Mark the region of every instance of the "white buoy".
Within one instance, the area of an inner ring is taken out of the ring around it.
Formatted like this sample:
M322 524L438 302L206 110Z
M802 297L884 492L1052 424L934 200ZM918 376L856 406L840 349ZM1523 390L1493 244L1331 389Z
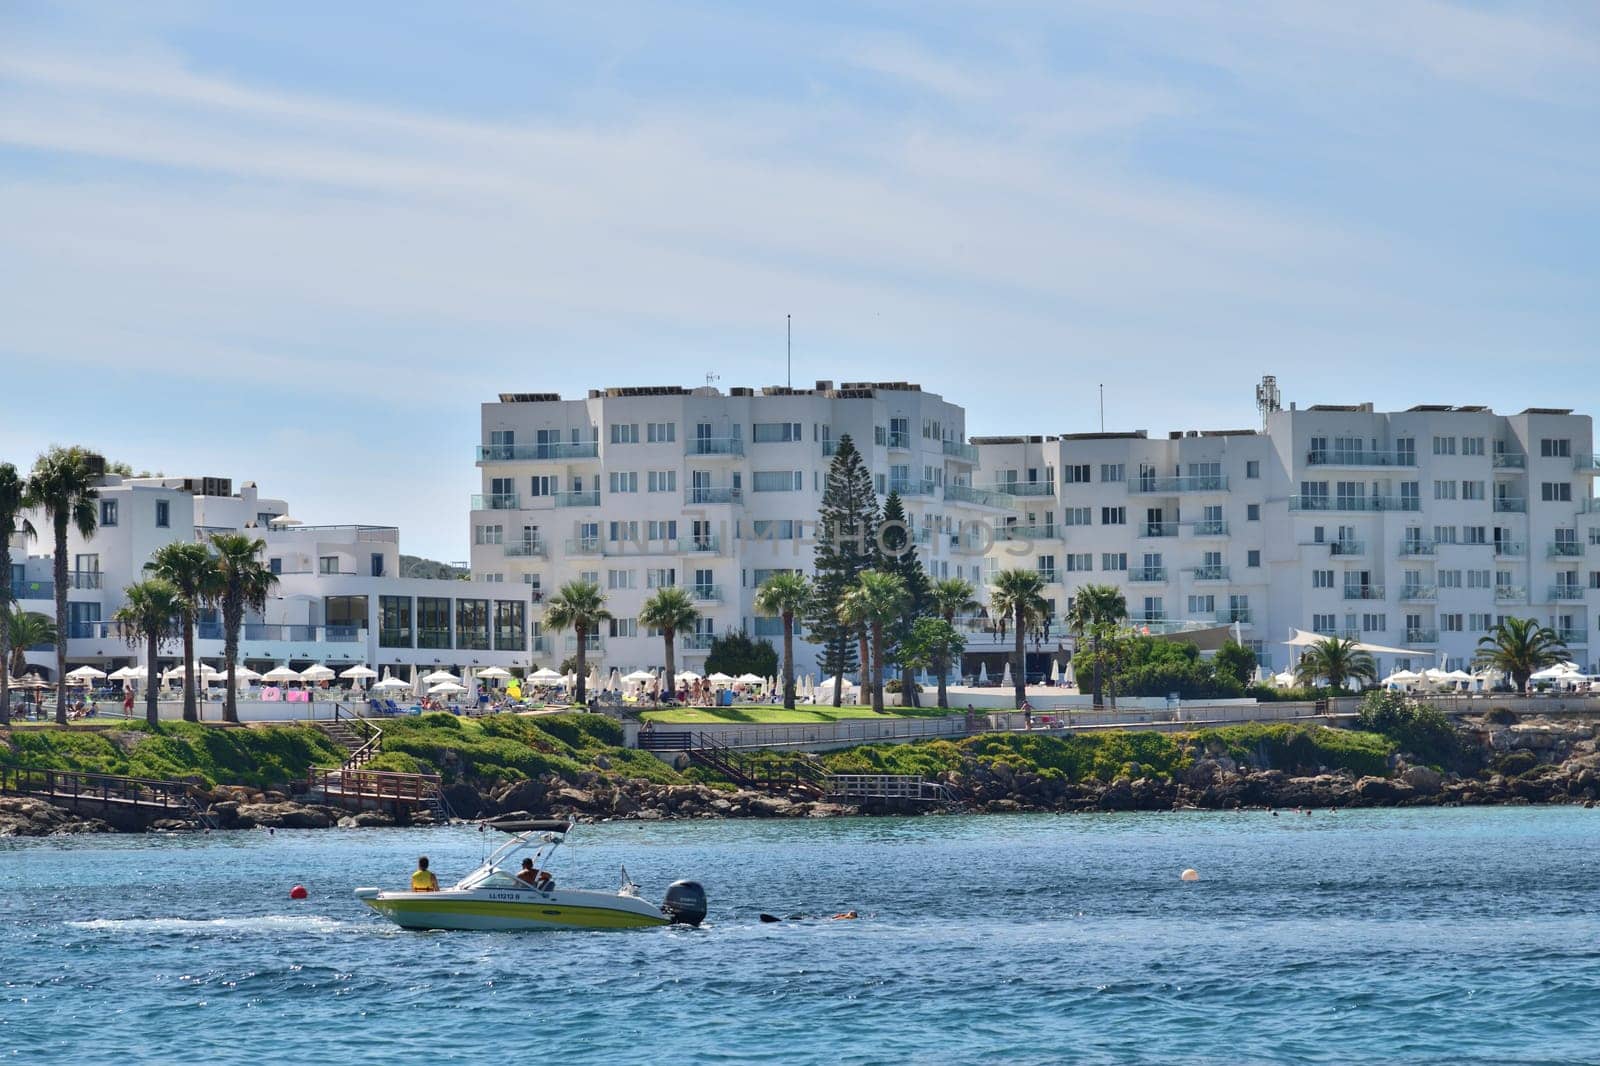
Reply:
M1182 881L1189 882L1194 882L1200 879L1198 871L1193 868L1185 868L1180 875Z

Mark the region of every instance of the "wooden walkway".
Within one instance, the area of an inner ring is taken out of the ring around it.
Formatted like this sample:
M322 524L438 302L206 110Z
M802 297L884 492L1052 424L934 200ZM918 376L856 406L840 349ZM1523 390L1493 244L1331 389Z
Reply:
M190 785L184 782L116 775L34 768L0 766L0 793L33 797L81 811L86 807L112 808L197 822L209 826L210 818L190 794Z

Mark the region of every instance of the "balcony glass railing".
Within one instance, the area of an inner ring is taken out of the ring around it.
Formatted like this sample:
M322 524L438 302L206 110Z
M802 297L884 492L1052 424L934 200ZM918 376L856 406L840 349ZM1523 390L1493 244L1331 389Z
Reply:
M1217 622L1227 624L1237 623L1242 624L1250 624L1252 620L1251 609L1243 607L1238 608L1225 608L1218 610L1215 616Z
M1497 585L1494 592L1495 600L1503 602L1521 602L1527 600L1527 591L1523 586L1503 585Z
M1043 481L1004 481L996 483L993 487L993 491L1004 495L1028 497L1043 497L1055 495L1055 486L1053 482Z
M742 490L737 488L706 486L691 486L688 490L686 496L688 502L692 504L716 504L739 503L742 498Z
M1178 523L1172 522L1145 522L1138 525L1137 530L1138 536L1150 538L1159 537L1176 537L1178 530Z
M1228 567L1224 565L1210 565L1191 568L1192 579L1196 581L1221 581L1228 580L1230 572Z
M1166 613L1155 613L1151 614L1130 614L1128 618L1129 625L1135 628L1164 625L1168 620Z
M1404 557L1431 556L1435 554L1435 542L1430 540L1403 540L1400 545L1399 556Z
M600 500L600 493L598 489L593 490L560 492L553 494L556 507L598 507Z
M911 438L908 431L889 431L887 439L887 446L892 449L905 450L911 450Z
M941 443L944 456L958 459L970 463L976 463L978 459L978 449L972 445L955 441L946 440Z
M722 591L720 586L714 585L693 585L689 587L692 598L698 601L707 602L720 602L722 598Z
M1584 547L1581 542L1565 541L1556 541L1549 544L1547 554L1551 558L1574 558L1581 557L1584 553Z
M523 541L508 541L503 543L503 554L508 557L543 557L548 553L543 540L536 539Z
M714 634L706 633L688 633L679 635L678 640L680 648L684 650L698 651L709 650L714 639Z
M604 554L604 548L602 540L598 537L570 538L564 542L565 553L569 555L597 555Z
M965 485L946 483L943 497L948 501L963 502L998 508L1010 508L1009 498L1001 494L991 492Z
M1202 475L1198 476L1173 476L1169 477L1143 476L1132 479L1128 483L1130 492L1165 494L1191 492L1213 492L1226 491L1229 486L1229 478L1225 475Z
M719 538L713 534L679 539L676 543L677 550L681 553L692 553L705 554L718 552L720 544Z
M1492 458L1492 466L1497 469L1524 469L1526 465L1526 455L1514 453L1495 453Z
M1383 585L1345 585L1343 591L1343 598L1347 600L1375 600L1384 598L1385 590Z
M592 440L587 442L549 442L543 443L478 446L477 451L477 461L484 462L525 461L539 461L598 458L598 443Z
M1199 537L1227 536L1229 532L1229 527L1227 521L1197 521L1192 524L1192 535Z
M1553 602L1562 601L1574 601L1583 599L1584 588L1577 585L1557 584L1549 587L1549 600Z
M1437 629L1432 628L1408 628L1405 633L1405 643L1410 644L1430 644L1437 643L1438 639Z
M1292 511L1348 511L1352 512L1397 511L1415 512L1421 509L1421 498L1405 496L1352 496L1290 495L1288 508Z
M1580 454L1574 459L1575 470L1581 474L1591 474L1600 473L1600 455L1590 454Z
M1036 572L1042 581L1048 584L1053 584L1061 582L1061 572L1053 568L1036 568Z
M1585 630L1574 628L1556 628L1556 634L1567 645L1587 645L1587 634Z
M744 444L742 438L726 437L697 437L686 440L686 456L726 456L735 457L744 455Z
M1509 558L1522 557L1526 552L1525 544L1520 541L1501 540L1493 542L1493 554L1497 557Z
M1361 467L1380 466L1413 467L1417 465L1415 452L1411 450L1389 452L1337 449L1314 449L1307 453L1307 465L1357 466Z
M1358 540L1337 540L1329 543L1330 555L1337 556L1357 556L1366 554L1366 542Z
M604 651L605 638L597 634L587 634L585 638L585 652ZM575 652L578 646L577 635L566 635L564 643L565 650L569 652Z
M102 574L97 571L68 571L68 583L70 588L79 589L101 589Z
M1400 600L1404 602L1418 602L1435 600L1437 596L1436 586L1432 585L1415 584L1402 586L1399 595Z
M1048 539L1055 539L1061 536L1061 527L1038 525L1013 524L994 527L993 536L996 541L1022 541Z
M1495 497L1493 503L1493 510L1498 513L1523 513L1526 509L1525 499L1512 497Z
M1128 581L1135 583L1155 583L1167 581L1167 570L1163 567L1142 567L1128 570Z
M12 589L13 595L19 600L54 600L55 586L53 581L39 581L25 580L15 582Z
M520 505L520 498L518 493L497 493L493 494L474 494L471 499L471 510L495 510L518 509Z
M928 496L936 494L936 485L932 480L891 478L888 482L888 491L903 496Z

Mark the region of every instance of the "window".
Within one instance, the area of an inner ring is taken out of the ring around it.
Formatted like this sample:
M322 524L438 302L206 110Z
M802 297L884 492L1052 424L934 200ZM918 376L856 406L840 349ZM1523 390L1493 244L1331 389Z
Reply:
M1438 500L1452 500L1457 499L1456 482L1449 480L1435 480L1433 484L1434 498Z
M653 422L647 424L647 442L652 443L669 443L675 441L675 422Z
M1258 479L1260 476L1260 462L1257 460L1248 460L1246 463L1246 479Z
M790 520L769 520L752 520L752 536L759 540L789 540L796 539L801 522Z
M497 601L495 603L494 632L494 648L500 651L521 651L527 649L526 612L526 604L520 601Z
M755 471L753 475L753 492L776 492L799 491L803 489L802 473L798 471Z
M1469 616L1469 627L1472 632L1486 632L1493 628L1492 623L1492 615L1488 613L1471 613Z
M1337 629L1336 615L1332 613L1314 613L1312 617L1312 628L1314 632L1325 635L1330 635L1335 633Z
M489 601L484 599L461 599L456 601L456 648L467 650L488 650L490 646L490 632Z
M448 649L451 645L451 600L443 597L418 597L417 602L417 648L422 649Z
M676 470L663 470L657 471L653 470L647 473L647 491L652 492L677 492Z
M1485 438L1481 436L1463 436L1461 440L1461 454L1471 456L1481 456L1485 454Z
M583 583L594 585L598 587L600 583L598 570L579 570L578 580Z
M1466 571L1467 588L1486 589L1491 588L1491 571L1486 569L1472 569Z
M1361 629L1366 632L1386 632L1386 614L1364 613L1362 617Z
M616 543L631 542L638 543L639 525L637 520L612 520L607 525L608 540ZM580 540L591 545L598 540L598 523L579 523L577 529Z
M752 443L769 443L794 442L803 440L802 423L796 422L769 422L765 423L753 423L752 428Z
M368 599L365 595L328 596L324 598L324 620L329 629L342 629L352 634L360 633L364 635L368 622Z
M1462 526L1463 542L1470 545L1483 545L1487 543L1487 528L1482 526Z
M1063 469L1065 483L1091 483L1091 464L1068 464Z
M499 524L481 524L474 526L474 544L483 545L497 545L503 543L504 527Z
M621 493L638 493L638 475L636 471L611 471L609 475L609 491L614 494Z
M1600 571L1589 571L1589 588L1594 589L1600 589Z
M1542 458L1569 458L1571 454L1571 440L1563 438L1542 438L1540 444L1540 452Z
M1107 483L1117 483L1125 481L1125 465L1121 463L1101 463L1100 468L1100 481Z
M1437 544L1453 544L1457 543L1457 527L1452 525L1449 526L1439 525L1434 526L1434 539Z
M653 541L671 541L677 539L676 520L651 520L646 523L647 539Z
M611 638L631 638L637 636L637 620L633 618L613 618L608 620L608 633Z
M1247 504L1247 521L1260 521L1260 505L1256 503Z
M1464 632L1464 616L1460 613L1446 613L1439 616L1441 630L1448 632Z
M1335 587L1335 576L1333 570L1325 569L1313 570L1313 587L1321 589L1331 589Z
M324 574L339 574L339 561L337 556L321 556L319 559L319 573Z
M1440 588L1462 588L1462 571L1458 569L1442 569L1437 572L1437 583Z
M1543 482L1541 486L1541 499L1546 502L1571 502L1572 496L1570 482Z
M1064 525L1091 525L1093 509L1089 507L1069 507L1064 510Z
M410 596L392 596L387 595L379 597L379 647L411 648L413 644L412 619L412 601Z
M385 575L384 556L380 551L379 553L369 553L369 576L376 577L381 577Z
M1106 552L1101 554L1101 570L1115 572L1128 570L1127 553Z
M1434 435L1433 440L1433 454L1439 456L1456 454L1456 438L1452 436L1442 436Z
M1252 568L1259 568L1261 564L1260 559L1261 554L1259 549L1251 549L1247 551L1247 567Z
M164 500L158 500L155 504L155 525L159 528L170 528L170 501Z
M1215 613L1215 595L1189 595L1188 600L1188 614L1193 615L1208 615Z
M1101 525L1121 525L1126 524L1126 508L1123 506L1101 507Z
M103 527L115 527L118 523L118 500L102 500L100 504L100 518L99 525Z
M637 587L637 572L631 569L608 569L607 574L607 588L611 590L632 589Z
M269 571L274 574L283 574L282 557L271 557L268 561Z
M1065 569L1070 572L1089 572L1093 570L1092 553L1068 553L1065 557ZM1119 569L1126 569L1126 554L1120 556L1122 562Z
M1461 499L1466 500L1472 500L1481 501L1485 499L1485 482L1481 480L1463 480L1461 484Z
M639 444L639 424L624 424L612 423L610 427L610 444Z
M534 497L545 497L555 495L559 490L559 476L551 475L539 475L530 477L530 495Z
M653 568L646 571L647 578L646 587L652 589L676 586L676 568Z

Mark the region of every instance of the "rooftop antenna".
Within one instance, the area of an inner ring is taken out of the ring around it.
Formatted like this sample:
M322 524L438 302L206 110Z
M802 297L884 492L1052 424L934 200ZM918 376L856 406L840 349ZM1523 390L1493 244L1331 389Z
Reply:
M1281 395L1277 384L1275 375L1268 374L1263 376L1255 391L1256 405L1262 416L1263 433L1267 430L1269 418L1271 413L1281 410Z
M1104 410L1104 386L1102 382L1098 387L1099 393L1100 433L1105 433Z
M708 387L714 387L715 382L720 381L720 375L708 371L705 376L705 382Z
M792 389L792 315L786 313L786 386Z

